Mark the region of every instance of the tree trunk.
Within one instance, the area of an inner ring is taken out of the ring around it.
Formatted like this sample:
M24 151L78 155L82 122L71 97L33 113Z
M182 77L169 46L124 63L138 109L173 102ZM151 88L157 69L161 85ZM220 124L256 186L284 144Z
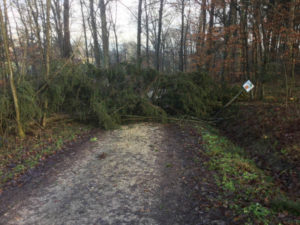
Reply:
M206 68L207 71L211 71L212 69L213 56L212 55L213 39L212 35L214 23L215 5L214 0L211 1L210 10L209 28L208 33L208 38L207 43L208 41L207 51Z
M100 12L101 20L102 39L103 49L103 58L104 68L108 69L109 67L109 36L107 28L106 13L106 4L108 4L103 1L105 0L100 0L99 3Z
M146 28L146 57L147 67L150 67L150 63L149 48L149 17L148 12L147 1L145 0L144 4L145 6L144 5L145 9L145 21L146 19L145 23L147 24L145 24Z
M160 69L160 51L161 41L162 25L163 8L164 4L164 0L160 0L159 16L158 23L158 31L156 43L156 70L159 71Z
M113 28L115 39L116 54L116 61L119 65L120 62L119 49L118 37L117 34L116 25L114 22L113 27Z
M201 61L204 56L204 48L205 40L206 34L205 36L206 30L206 0L202 0L201 5L201 9L199 19L199 29L197 39L196 48L197 62L196 60L197 65L197 69L199 69L201 68L203 64Z
M179 59L179 70L183 72L184 70L184 41L185 37L184 39L185 34L184 29L184 21L185 5L184 0L181 0L181 31L180 42Z
M4 21L3 16L2 10L0 7L0 20L1 30L6 58L9 76L10 81L10 85L12 93L14 104L16 116L16 120L17 124L18 134L20 137L20 138L24 138L25 137L25 133L24 133L20 117L20 113L17 94L16 88L14 82L14 78L12 64L11 62L9 49L8 42L8 37ZM4 5L6 5L6 0L4 0Z
M81 12L82 16L83 28L85 43L85 48L86 58L86 62L89 63L89 57L88 44L86 30L87 30L86 27L85 17L83 9L83 2L84 1L80 0Z
M46 10L46 46L45 53L46 61L45 65L46 69L45 80L47 81L49 77L50 73L50 31L51 27L50 20L50 16L51 0L47 0L46 5L47 3ZM48 99L46 98L44 105L44 111L42 121L42 127L44 127L46 126L46 122L48 106Z
M244 81L250 78L249 75L249 71L248 48L248 27L247 23L248 23L247 17L248 11L248 4L249 3L245 2L241 9L240 18L241 35L242 53L242 62L243 60L242 67ZM266 49L264 49L264 52L266 52ZM266 47L265 45L264 47Z
M95 14L94 7L94 0L90 0L90 19L91 21L92 33L94 45L93 47L94 51L95 62L97 67L100 68L100 49L98 40L97 29Z
M62 58L63 55L63 45L64 47L63 40L63 25L61 15L61 8L60 1L58 0L54 0L52 6L51 5L54 20L56 33L57 33L57 43L60 50L60 54Z
M293 92L295 88L295 58L293 52L293 41L294 27L295 9L295 0L291 0L290 4L289 15L289 24L288 22L289 36L287 37L288 53L288 74L290 77L290 87L289 96L291 97L293 96Z
M70 9L69 0L64 0L64 39L63 44L64 42L63 49L63 57L66 58L70 58L72 53L72 50L70 40L70 36L69 19L69 13Z
M143 0L139 0L138 9L138 18L137 25L138 23L137 30L137 65L138 69L141 69L142 58L141 57L141 41L142 25L142 4Z

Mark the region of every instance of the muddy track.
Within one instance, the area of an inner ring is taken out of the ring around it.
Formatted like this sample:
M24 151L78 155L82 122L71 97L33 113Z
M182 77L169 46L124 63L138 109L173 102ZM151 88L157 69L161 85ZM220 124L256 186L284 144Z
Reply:
M112 224L160 224L164 225L189 224L226 224L226 221L218 220L223 216L219 213L204 213L199 206L199 199L197 199L199 188L194 178L199 176L195 167L194 155L185 148L185 143L194 144L198 143L197 137L192 137L183 133L180 129L173 126L143 123L144 124L129 125L117 130L99 133L96 142L87 142L81 145L74 153L66 156L38 177L33 179L22 187L6 192L6 196L0 197L0 224L11 225L31 225L35 224L42 225L72 225L97 224L101 225Z

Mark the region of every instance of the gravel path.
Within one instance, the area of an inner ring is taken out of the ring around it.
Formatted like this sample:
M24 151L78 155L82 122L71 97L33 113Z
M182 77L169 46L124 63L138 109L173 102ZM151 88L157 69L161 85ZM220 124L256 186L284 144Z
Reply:
M204 218L196 207L197 203L193 198L192 189L185 182L189 177L194 176L192 167L190 166L193 159L183 152L183 139L172 131L168 126L144 123L133 125L124 126L120 129L97 134L97 142L89 142L82 145L78 151L55 164L39 178L35 179L14 192L14 196L7 208L0 203L2 210L0 214L0 224L11 225L74 225L97 224L101 225L112 224L160 224L164 225L189 224L215 224Z

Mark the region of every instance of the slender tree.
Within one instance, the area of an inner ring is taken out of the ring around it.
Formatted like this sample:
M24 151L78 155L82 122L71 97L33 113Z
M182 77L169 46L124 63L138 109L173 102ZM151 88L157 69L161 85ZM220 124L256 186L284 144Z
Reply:
M24 134L22 123L21 124L20 112L17 94L16 88L14 82L14 77L11 59L10 56L9 48L8 37L6 29L5 21L4 20L2 10L0 6L0 20L1 30L3 42L5 53L7 64L8 71L10 83L10 86L13 98L14 105L16 118L18 133L21 139L25 137L25 132ZM4 0L4 5L6 5L6 0Z
M179 59L179 69L180 71L184 71L184 48L185 30L185 1L183 0L180 1L181 13L181 24L180 41Z
M158 30L157 34L156 47L155 51L156 55L156 68L159 72L160 68L160 57L161 43L162 27L163 8L164 6L164 0L160 0L159 14L158 23Z
M99 0L99 4L101 21L102 40L103 50L103 60L104 68L108 69L110 61L109 56L109 35L107 27L107 26L106 7L109 1L105 2L104 0Z
M72 50L70 40L70 31L69 22L70 18L69 14L70 8L69 0L64 0L64 35L63 40L64 38L63 45L63 54L64 58L69 58L71 56L72 52Z
M45 59L45 66L46 72L45 77L47 81L49 79L50 71L50 28L50 16L51 0L47 0L46 3L46 40ZM42 126L45 127L46 125L46 121L48 106L48 99L46 99L44 105L44 111L42 119Z
M137 30L137 65L140 70L141 67L142 60L141 53L141 42L142 26L142 4L143 0L139 0L138 7L138 13Z
M85 45L86 61L88 64L89 62L89 54L88 45L87 34L86 21L83 9L83 0L80 0L80 4L82 17L82 22L84 35Z
M150 65L150 61L149 48L149 18L148 11L147 0L145 0L144 4L145 18L145 24L146 40L146 59L147 67L151 66Z
M97 27L95 15L94 4L94 0L90 0L90 18L92 34L94 44L93 48L94 52L95 62L97 67L100 68L100 49L98 40Z

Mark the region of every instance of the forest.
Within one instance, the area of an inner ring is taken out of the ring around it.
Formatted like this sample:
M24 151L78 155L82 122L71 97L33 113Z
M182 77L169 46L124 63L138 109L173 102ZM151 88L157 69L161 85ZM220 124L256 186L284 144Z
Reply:
M203 123L218 130L218 134L244 149L243 155L269 176L283 197L277 198L275 192L269 197L255 197L255 201L276 211L276 217L288 220L300 215L300 36L300 0L75 0L3 0L0 4L0 186L0 192L9 183L40 163L50 152L41 151L54 144L56 152L67 139L98 127L105 130L116 129L125 124L144 121L159 123ZM251 209L255 224L272 224L262 220L264 211ZM254 89L248 93L241 88L248 79L254 84ZM67 133L54 135L61 124L70 124ZM207 143L212 143L209 136Z

